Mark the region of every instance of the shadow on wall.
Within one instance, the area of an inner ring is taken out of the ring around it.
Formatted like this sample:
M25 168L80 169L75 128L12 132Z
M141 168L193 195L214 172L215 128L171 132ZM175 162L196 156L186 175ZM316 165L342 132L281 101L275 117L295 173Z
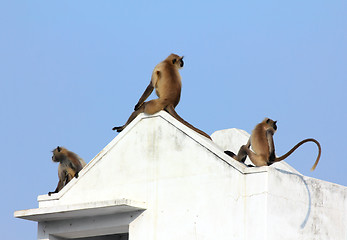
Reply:
M294 175L300 178L301 180L304 184L308 194L308 198L309 200L308 205L308 209L304 220L300 226L302 230L305 227L307 222L310 215L311 209L311 194L307 184L303 176L299 174L290 172L281 169L277 169L276 167L276 170L284 174Z

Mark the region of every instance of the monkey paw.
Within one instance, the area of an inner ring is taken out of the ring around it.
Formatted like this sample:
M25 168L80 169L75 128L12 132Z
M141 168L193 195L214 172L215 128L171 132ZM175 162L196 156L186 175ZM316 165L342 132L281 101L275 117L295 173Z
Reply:
M121 132L123 130L123 126L119 127L115 127L111 129L118 132Z
M233 158L236 156L233 152L227 150L223 152Z

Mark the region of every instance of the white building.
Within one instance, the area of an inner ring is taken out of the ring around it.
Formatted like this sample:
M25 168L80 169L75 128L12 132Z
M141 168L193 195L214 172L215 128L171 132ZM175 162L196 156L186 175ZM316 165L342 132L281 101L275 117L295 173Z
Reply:
M237 152L238 148L248 140L248 134L241 130L234 129L219 131L212 135L213 142L186 127L164 111L154 115L141 114L122 132L112 141L81 171L78 179L74 179L58 193L51 196L45 195L38 196L39 208L26 210L16 211L15 217L31 220L38 222L38 240L84 239L93 240L105 239L158 240L193 240L232 239L243 240L300 239L347 240L347 187L304 176L284 162L274 164L270 167L250 168L241 163L235 161L222 152L227 149Z

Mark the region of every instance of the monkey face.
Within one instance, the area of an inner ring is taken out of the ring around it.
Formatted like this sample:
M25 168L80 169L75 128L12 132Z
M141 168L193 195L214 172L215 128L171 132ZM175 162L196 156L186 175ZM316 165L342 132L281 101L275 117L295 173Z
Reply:
M182 68L184 66L183 57L184 56L178 58L174 58L172 61L172 63L178 67L178 68Z
M180 60L180 67L182 68L184 66L183 57L183 55Z
M183 58L184 58L183 56L181 57L175 54L171 54L167 59L168 61L169 59L172 63L173 64L177 66L178 68L182 68L184 65Z
M273 121L272 119L266 118L266 123L276 131L277 129L277 124L276 126L277 121Z
M59 161L56 157L54 153L53 152L52 161L55 162L59 162Z
M63 154L61 152L61 147L58 146L58 147L53 150L52 153L53 151L52 161L55 162L60 162L60 158L61 159Z

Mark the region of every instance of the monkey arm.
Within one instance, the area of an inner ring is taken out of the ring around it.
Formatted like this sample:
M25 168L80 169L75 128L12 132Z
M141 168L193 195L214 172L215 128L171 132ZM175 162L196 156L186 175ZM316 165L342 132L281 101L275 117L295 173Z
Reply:
M67 157L68 155L68 164L70 168L69 170L68 168L66 175L70 176L70 180L69 178L65 185L67 184L67 182L71 180L71 178L75 177L78 178L78 174L80 170L82 170L83 167L81 163L80 159L76 154L72 152L68 152ZM73 171L70 171L71 170Z
M269 155L268 164L271 165L274 161L276 157L275 154L275 148L273 138L274 133L273 129L268 129L266 132L266 137L268 142L269 150Z
M246 145L247 148L250 148L251 144L251 137L250 137Z
M50 197L52 193L58 193L63 187L69 183L69 182L73 177L68 171L64 171L64 173L62 173L59 177L59 181L57 186L54 192L49 192L48 194Z
M79 162L81 161L77 161L76 166L76 170L77 172L81 171L83 167L81 163Z
M62 164L59 164L58 169L58 176L59 180L56 188L53 192L49 192L48 194L49 196L53 193L57 193L64 187L66 178L67 178L67 173L65 169L64 170Z
M143 94L136 105L135 105L134 109L135 111L139 109L142 105L144 102L149 96L153 91L154 87L152 84L152 80L149 85L147 87Z
M82 169L83 167L79 160L77 159L71 159L73 162L74 167L73 168L75 171L74 177L73 174L71 178L75 177L77 178L79 177L79 173ZM72 179L68 179L68 181L67 182L71 180Z
M50 194L57 193L62 189L64 185L65 177L63 179L59 179L59 181L57 186L55 190L56 191L50 192L48 192L48 195L50 196L52 195Z

